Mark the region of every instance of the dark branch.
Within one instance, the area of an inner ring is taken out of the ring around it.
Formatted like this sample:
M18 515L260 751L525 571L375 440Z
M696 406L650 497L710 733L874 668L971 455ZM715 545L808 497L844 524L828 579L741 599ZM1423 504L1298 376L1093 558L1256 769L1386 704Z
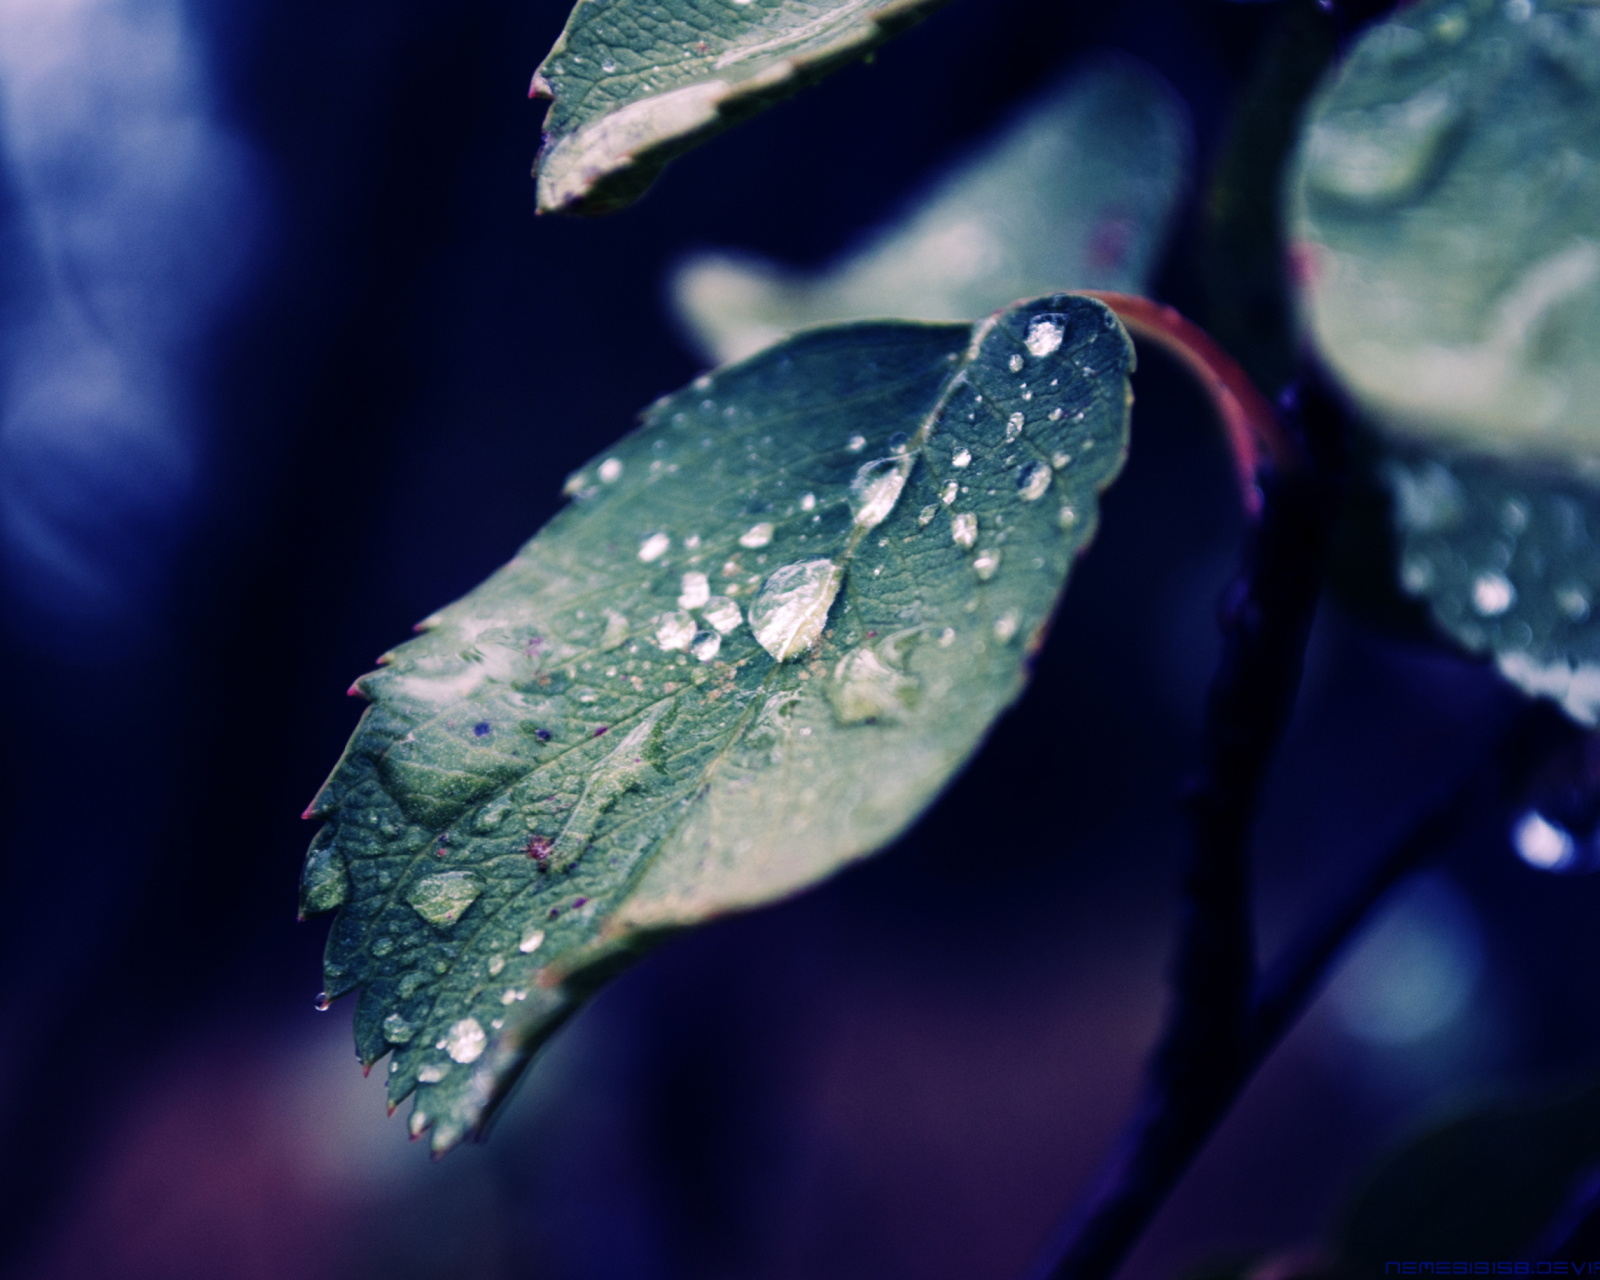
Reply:
M1080 1215L1066 1230L1045 1274L1057 1280L1107 1276L1114 1271L1229 1106L1248 1075L1255 982L1255 949L1251 910L1249 846L1263 780L1294 705L1336 505L1337 447L1343 433L1342 409L1326 394L1313 390L1288 407L1307 465L1276 469L1261 476L1261 516L1246 542L1243 566L1220 611L1224 653L1208 697L1200 777L1188 800L1192 846L1183 888L1184 919L1172 973L1174 992L1169 1024L1154 1055L1145 1100L1128 1137Z

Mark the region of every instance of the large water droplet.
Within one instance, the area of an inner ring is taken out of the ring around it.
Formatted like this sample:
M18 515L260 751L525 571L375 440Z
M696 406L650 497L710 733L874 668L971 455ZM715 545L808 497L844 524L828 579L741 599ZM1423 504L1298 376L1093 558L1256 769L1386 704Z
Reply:
M813 510L816 505L816 500L813 493L807 492L802 497L800 501L801 510L809 512Z
M682 577L680 587L680 595L677 602L681 609L688 610L696 609L706 604L710 597L709 582L707 576L700 572L687 572Z
M606 483L614 483L621 475L623 471L623 463L615 458L609 458L602 462L598 470L599 478Z
M875 651L863 646L846 653L836 666L828 694L839 722L845 725L878 720L899 720L914 703L919 682L887 666Z
M1037 462L1019 469L1017 476L1018 495L1023 501L1032 502L1043 496L1052 481L1052 473L1049 466L1041 462Z
M333 910L344 902L347 894L348 882L345 861L332 843L311 849L302 876L302 896L303 910L308 913L319 913Z
M648 536L642 541L638 554L640 560L647 563L654 561L664 555L670 546L670 537L664 533L657 532Z
M1312 127L1308 141L1308 182L1329 195L1360 203L1398 200L1420 187L1430 175L1464 109L1464 96L1453 81L1443 81L1424 88L1403 102L1378 106L1341 120L1323 120Z
M963 548L971 548L977 539L978 523L976 515L972 513L959 513L952 521L952 537L956 544Z
M874 528L890 514L902 491L910 468L909 459L884 458L864 464L859 468L850 488L850 504L856 523L864 529Z
M448 1054L457 1063L468 1064L480 1057L486 1048L486 1035L476 1018L469 1017L452 1024L444 1045Z
M952 465L957 468L964 468L970 465L972 458L970 451L965 448L959 448L954 454L952 458Z
M725 635L732 632L740 626L743 620L739 606L725 595L709 598L702 611L702 615L706 621L719 632Z
M325 991L318 994L314 1001L314 1006L318 1012L326 1012L331 1008L332 1000Z
M776 659L784 661L797 657L813 646L820 635L843 577L842 570L830 560L818 558L783 566L768 577L750 607L749 621L758 642Z
M463 871L452 871L424 877L411 887L406 900L423 919L434 925L445 926L454 925L483 891L483 885L474 874Z
M769 522L762 522L754 525L739 538L740 545L749 549L757 549L767 546L772 540L774 532L774 525Z
M442 1081L451 1069L448 1063L433 1063L424 1066L419 1069L417 1076L419 1083L432 1084ZM420 1126L414 1126L414 1132L421 1132ZM417 1114L413 1113L413 1122Z
M697 629L694 619L686 612L679 610L661 615L658 621L656 636L658 646L664 650L678 650L686 648L692 639Z
M1041 358L1058 350L1065 336L1065 317L1058 313L1038 315L1031 320L1024 343L1032 355Z
M530 928L523 932L519 945L519 951L525 954L530 954L538 949L543 943L545 936L544 932L539 929Z

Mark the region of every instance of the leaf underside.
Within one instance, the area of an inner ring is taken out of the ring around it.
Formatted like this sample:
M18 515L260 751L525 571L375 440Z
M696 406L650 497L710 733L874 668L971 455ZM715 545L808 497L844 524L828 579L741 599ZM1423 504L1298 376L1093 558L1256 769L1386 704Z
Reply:
M949 0L578 0L560 37L533 79L533 93L553 99L544 126L544 141L534 166L540 212L606 213L629 204L645 191L669 160L865 54Z
M391 1051L390 1101L416 1093L412 1133L429 1129L437 1152L478 1131L536 1048L596 985L660 937L718 914L789 895L892 840L932 800L1015 696L1075 557L1093 536L1099 494L1125 458L1133 349L1115 317L1096 300L1063 295L1010 307L976 326L881 322L809 331L656 402L640 428L567 482L575 500L485 584L433 617L357 686L372 703L310 812L327 821L313 841L302 882L303 911L338 909L324 962L328 994L360 993L354 1025L360 1059L369 1065Z
M741 358L789 333L820 323L885 316L970 321L1010 302L1069 282L1074 288L1143 293L1157 261L1189 168L1191 141L1185 108L1158 74L1132 59L1103 57L1083 67L1035 101L1007 129L915 201L905 217L835 264L812 276L755 257L725 252L698 256L683 265L672 283L676 310L701 351L717 361Z

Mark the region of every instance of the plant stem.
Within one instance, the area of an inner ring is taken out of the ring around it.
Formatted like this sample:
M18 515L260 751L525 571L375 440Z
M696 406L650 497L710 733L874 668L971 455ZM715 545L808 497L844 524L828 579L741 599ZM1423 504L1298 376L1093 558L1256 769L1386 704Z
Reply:
M1166 1029L1151 1059L1145 1097L1094 1189L1054 1242L1038 1274L1051 1280L1104 1280L1115 1272L1266 1056L1276 1047L1324 981L1342 948L1386 892L1412 871L1455 845L1475 824L1515 799L1552 752L1581 738L1579 731L1547 704L1530 704L1485 763L1390 850L1327 916L1310 927L1264 980L1257 980L1251 906L1249 845L1263 779L1293 708L1336 505L1343 410L1318 384L1301 381L1297 414L1307 465L1264 475L1262 515L1246 543L1243 569L1222 607L1223 655L1208 699L1201 777L1189 800L1192 849L1184 884L1184 913L1173 973L1173 1002Z

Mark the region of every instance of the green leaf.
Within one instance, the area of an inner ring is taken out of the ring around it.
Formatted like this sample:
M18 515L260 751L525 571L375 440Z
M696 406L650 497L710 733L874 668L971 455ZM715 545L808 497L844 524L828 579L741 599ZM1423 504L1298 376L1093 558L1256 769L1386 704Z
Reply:
M1291 230L1302 314L1322 356L1386 431L1414 440L1570 463L1600 448L1600 98L1600 6L1568 0L1431 0L1405 9L1363 35L1338 73L1314 100L1292 174Z
M390 1099L418 1094L410 1125L443 1150L479 1128L534 1050L602 979L667 932L795 892L892 840L931 801L1019 691L1072 562L1093 535L1100 492L1125 458L1133 348L1111 311L1090 298L1058 296L1012 307L975 326L882 322L810 331L657 401L639 429L567 482L574 501L485 584L433 617L357 686L372 703L311 812L324 819L303 878L305 911L341 904L324 965L329 995L361 990L355 1021L359 1056L369 1065L391 1050Z
M905 217L813 278L748 254L713 253L689 260L674 277L673 296L680 318L700 349L712 360L741 359L784 335L819 323L891 315L927 320L972 320L1014 300L1065 286L1142 293L1155 267L1189 168L1191 144L1186 112L1165 82L1143 64L1119 57L1091 64L1045 94L981 150L913 202Z
M578 0L560 37L533 78L533 94L553 98L544 126L544 141L535 165L539 211L602 214L624 206L641 196L669 160L865 54L949 0Z
M1484 1107L1440 1125L1403 1146L1379 1166L1348 1209L1338 1251L1346 1276L1380 1275L1393 1259L1504 1259L1525 1256L1536 1246L1559 1247L1563 1210L1600 1162L1600 1089L1592 1085L1580 1092L1526 1099Z
M1498 460L1395 450L1380 466L1394 500L1394 519L1400 542L1400 583L1405 590L1428 603L1436 625L1468 651L1492 656L1503 676L1530 695L1552 697L1574 720L1591 727L1600 724L1600 623L1592 606L1600 596L1600 550L1591 531L1600 530L1600 495L1583 483Z

